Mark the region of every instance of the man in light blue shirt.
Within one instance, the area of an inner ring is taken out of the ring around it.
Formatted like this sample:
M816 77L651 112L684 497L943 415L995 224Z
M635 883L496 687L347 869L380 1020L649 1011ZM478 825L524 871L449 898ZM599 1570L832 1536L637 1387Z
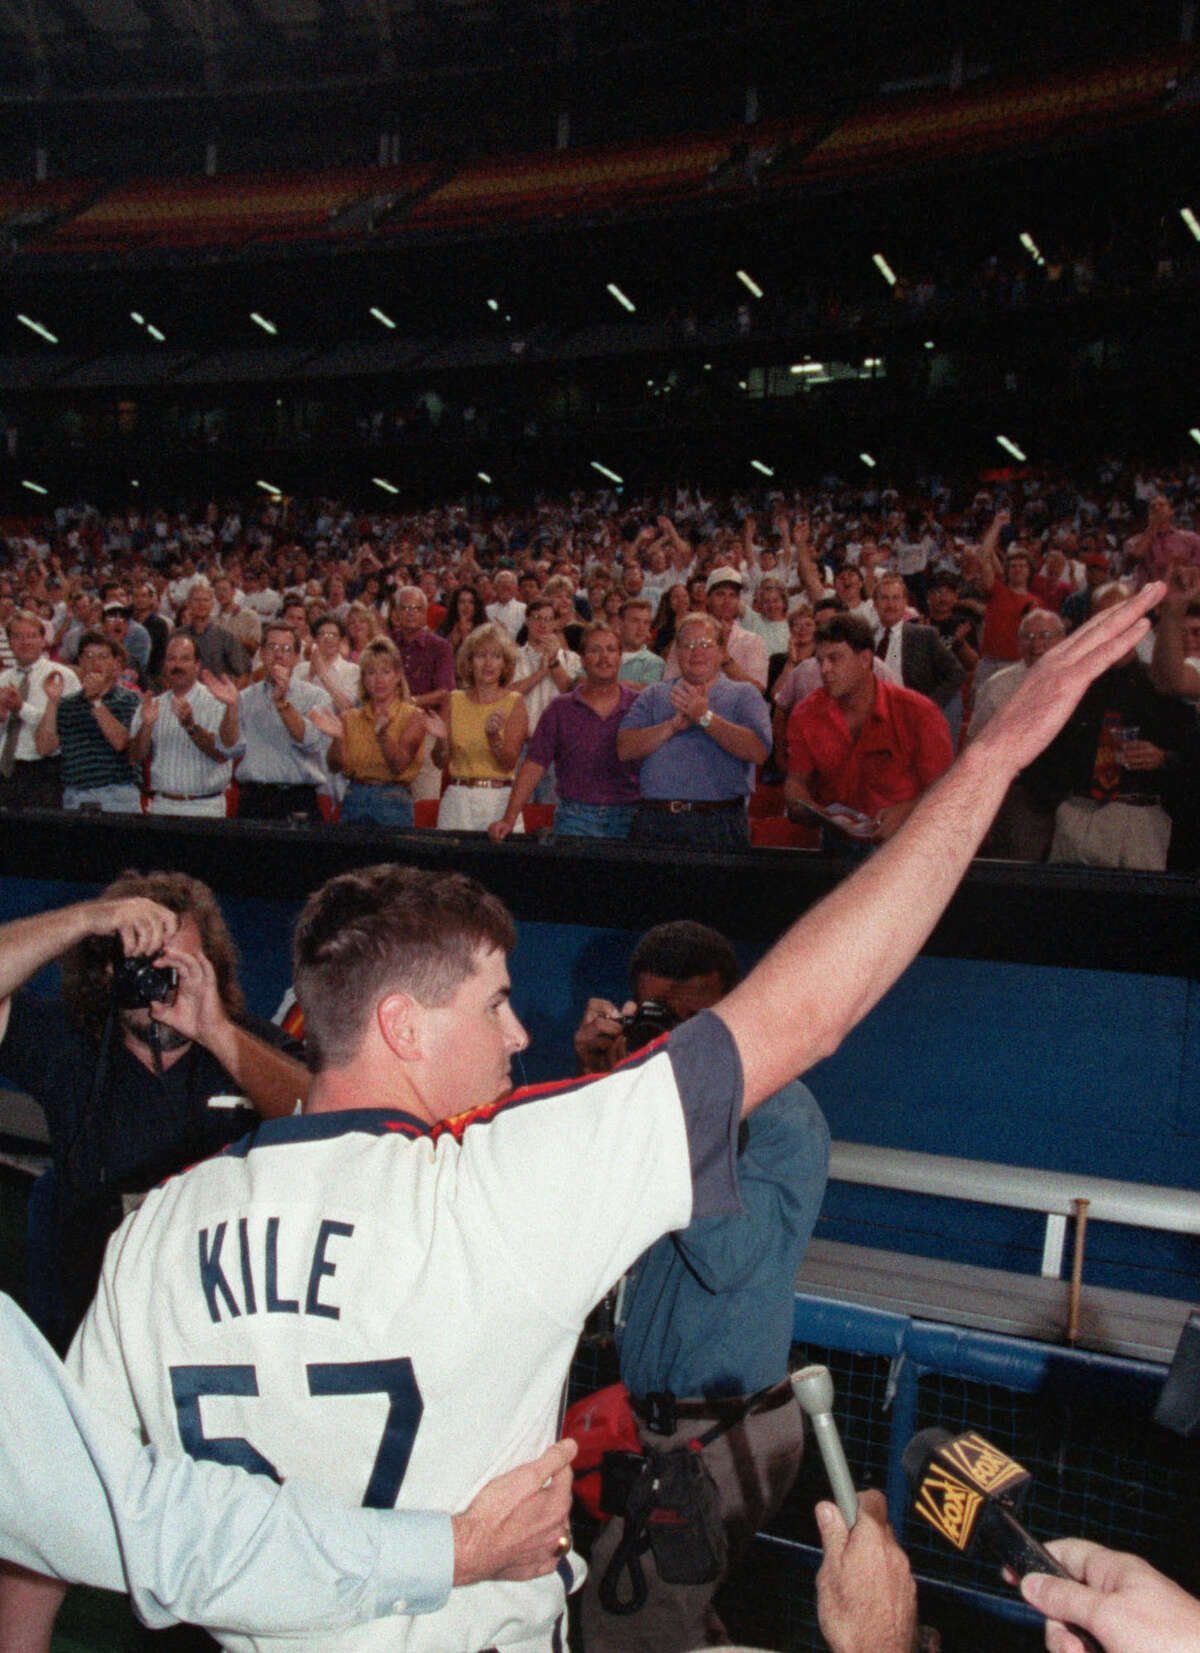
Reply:
M240 819L292 819L301 816L318 823L317 791L331 780L326 760L329 736L321 732L307 715L316 708L333 714L333 703L324 689L294 677L300 658L300 641L293 627L282 621L271 621L265 629L261 650L266 672L264 679L242 690L237 698L240 733L234 752L242 754L238 774Z
M617 739L618 758L639 763L640 800L629 841L722 850L748 846L747 801L754 785L755 766L766 761L772 741L769 711L761 692L752 683L732 681L722 673L725 650L718 621L706 614L692 613L681 622L676 639L682 677L648 686L640 693L623 720Z
M488 1483L462 1515L347 1508L321 1489L298 1480L282 1484L215 1462L163 1457L111 1422L88 1400L32 1324L9 1298L0 1293L0 1554L19 1567L111 1590L129 1590L138 1616L154 1629L185 1620L229 1632L291 1634L329 1632L389 1614L433 1612L445 1604L451 1585L491 1578L530 1578L554 1570L569 1512L573 1442L558 1443L535 1461ZM15 1626L0 1613L0 1639Z

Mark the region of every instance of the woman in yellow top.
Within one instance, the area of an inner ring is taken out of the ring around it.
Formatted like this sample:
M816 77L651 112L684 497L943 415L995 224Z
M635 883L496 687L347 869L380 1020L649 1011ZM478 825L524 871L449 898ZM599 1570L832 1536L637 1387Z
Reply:
M451 692L441 717L429 716L428 725L435 736L433 763L448 763L449 783L442 796L438 816L438 828L481 832L505 813L515 770L529 730L524 697L510 687L517 663L517 649L505 629L492 622L477 626L460 646L456 663L461 688Z
M329 727L318 725L333 736L328 752L329 767L344 774L350 784L339 817L343 823L369 822L403 828L413 827L413 800L409 789L424 760L425 716L409 697L399 652L388 638L375 638L362 648L360 663L363 703L346 711L340 719L329 715Z

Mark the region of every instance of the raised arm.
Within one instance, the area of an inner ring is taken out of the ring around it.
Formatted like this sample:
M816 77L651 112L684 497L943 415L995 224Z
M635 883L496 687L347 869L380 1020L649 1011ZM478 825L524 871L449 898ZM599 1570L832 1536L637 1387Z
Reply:
M1184 642L1184 619L1189 602L1200 600L1200 568L1180 564L1171 570L1167 583L1167 595L1160 613L1150 669L1155 686L1163 692L1193 698L1200 697L1200 671L1188 663Z
M979 552L981 568L981 585L986 592L990 592L997 580L1002 578L1003 567L999 554L999 543L1001 531L1010 522L1010 514L1005 508L997 511L979 545Z
M18 919L0 927L0 1000L5 1000L43 967L89 936L111 935L118 938L125 955L156 955L179 928L178 915L142 896L88 901Z
M793 925L745 980L714 1011L729 1025L742 1057L746 1111L838 1047L845 1035L869 1012L917 954L945 908L1013 778L1063 726L1089 684L1146 635L1148 611L1163 598L1164 586L1155 582L1127 602L1102 612L1056 647L1030 670L1019 689L939 782L927 792L904 826L850 877Z
M813 548L811 543L808 517L796 516L793 532L793 546L798 573L809 601L814 604L822 600L826 594L825 587L817 568Z

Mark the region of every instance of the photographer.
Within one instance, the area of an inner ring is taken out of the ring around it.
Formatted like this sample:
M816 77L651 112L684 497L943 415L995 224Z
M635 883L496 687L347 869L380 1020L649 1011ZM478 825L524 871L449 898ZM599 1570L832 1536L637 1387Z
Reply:
M0 1077L33 1096L46 1115L57 1182L56 1265L62 1302L45 1312L50 1339L65 1347L93 1292L107 1239L135 1198L162 1179L243 1135L253 1121L250 1105L264 1115L289 1114L308 1089L308 1071L282 1049L279 1030L244 1016L233 945L214 897L205 885L182 874L125 872L97 899L11 922L0 930ZM40 968L63 958L62 995L56 1000L20 990Z
M816 1101L804 1085L795 1080L770 1097L743 1127L736 1171L742 1214L701 1220L658 1241L636 1261L619 1289L616 1327L621 1376L629 1391L643 1446L663 1452L682 1446L719 1424L725 1427L703 1450L703 1461L716 1482L730 1559L780 1506L798 1472L803 1446L803 1420L786 1379L792 1329L795 1273L820 1209L828 1167L829 1131ZM605 1072L647 1040L717 1004L738 981L737 961L727 940L704 925L682 921L654 927L637 944L629 969L635 999L622 1014L607 1000L591 999L574 1040L582 1071ZM649 1553L641 1558L649 1593L641 1610L617 1616L602 1605L600 1583L623 1535L623 1521L613 1519L594 1545L582 1601L586 1653L641 1649L662 1653L713 1644L722 1633L710 1602L725 1574L698 1586L666 1583Z

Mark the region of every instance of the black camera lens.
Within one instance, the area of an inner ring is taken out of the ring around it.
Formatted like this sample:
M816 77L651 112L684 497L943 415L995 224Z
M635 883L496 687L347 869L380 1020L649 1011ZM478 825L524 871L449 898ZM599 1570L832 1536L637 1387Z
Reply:
M154 1002L170 1003L173 999L178 985L178 972L171 966L157 966L149 956L135 956L120 959L113 977L113 995L115 1004L121 1009L147 1008Z
M636 1052L677 1025L678 1019L668 1005L659 1001L647 1000L639 1004L631 1014L620 1018L626 1037L626 1047L629 1052Z

